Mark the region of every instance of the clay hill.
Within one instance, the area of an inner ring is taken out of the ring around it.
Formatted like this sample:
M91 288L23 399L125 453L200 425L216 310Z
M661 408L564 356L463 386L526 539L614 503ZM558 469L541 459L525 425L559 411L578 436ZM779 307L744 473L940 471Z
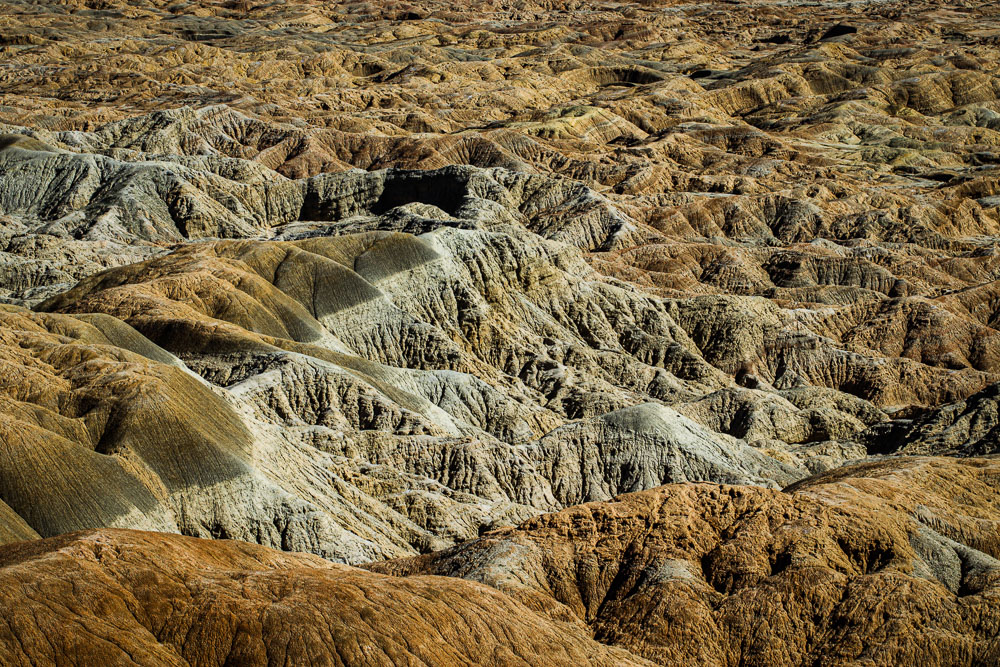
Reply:
M985 665L1000 662L1000 7L984 0L898 2L497 0L453 2L71 0L55 3L0 1L0 665L457 665Z
M993 664L1000 656L1000 559L996 459L916 458L849 466L779 491L749 486L675 484L579 506L495 531L443 552L355 569L303 553L289 554L249 544L115 529L92 530L0 547L0 646L8 664L49 664L69 659L78 664L343 664L748 665L845 664Z

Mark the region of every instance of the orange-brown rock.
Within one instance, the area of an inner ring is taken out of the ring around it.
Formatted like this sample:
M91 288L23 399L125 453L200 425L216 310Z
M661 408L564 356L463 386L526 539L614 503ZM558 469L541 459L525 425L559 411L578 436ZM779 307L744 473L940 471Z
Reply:
M583 623L552 620L488 586L458 579L426 576L405 581L331 563L306 554L289 554L239 542L206 540L138 531L101 530L0 547L0 665L82 664L97 665L331 665L470 664L493 665L649 665L623 650L596 643Z
M371 566L376 570L404 575L434 573L487 583L555 619L571 617L588 623L596 639L664 665L684 663L722 665L888 664L969 665L994 663L1000 655L996 629L1000 614L1000 510L997 459L908 458L853 465L803 481L783 491L701 484L668 486L538 517L516 528L503 529L444 552Z
M1000 17L990 0L883 2L633 0L292 0L268 4L248 0L0 0L0 545L0 663L295 663L678 664L997 664L997 462L1000 439ZM305 557L234 543L210 544L169 534L248 541ZM394 578L329 564L333 560L416 577Z
M309 555L284 553L245 543L124 530L91 531L0 546L0 663L46 664L64 661L107 664L402 664L665 664L760 665L924 663L930 665L990 664L997 659L1000 532L995 459L904 458L851 466L810 479L784 491L709 484L671 485L542 516L439 553L355 569Z
M1000 273L991 239L999 233L997 19L990 3L970 1L960 11L931 2L870 4L862 18L848 6L758 2L739 12L726 3L440 3L297 2L263 5L203 1L184 6L160 3L40 6L10 1L4 8L0 162L3 166L0 286L13 303L35 304L99 270L161 255L165 244L196 238L292 237L302 221L338 222L340 227L425 231L443 224L491 226L517 221L541 236L576 245L599 271L664 296L739 295L760 320L767 303L779 306L784 323L805 336L770 335L770 350L702 351L709 362L731 376L747 371L780 389L808 385L841 390L893 411L960 401L1000 378L992 292ZM719 337L733 324L686 324ZM446 169L414 176L376 169ZM721 346L747 348L747 340L722 341ZM447 169L456 165L492 170L488 173ZM330 178L357 167L369 174Z

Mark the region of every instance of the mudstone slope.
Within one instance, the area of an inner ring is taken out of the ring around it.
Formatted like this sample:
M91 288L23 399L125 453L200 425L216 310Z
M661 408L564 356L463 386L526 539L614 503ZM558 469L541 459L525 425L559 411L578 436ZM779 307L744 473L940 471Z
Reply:
M505 2L72 2L0 2L0 545L0 662L136 664L871 664L988 664L999 660L997 467L1000 377L1000 11L990 2Z

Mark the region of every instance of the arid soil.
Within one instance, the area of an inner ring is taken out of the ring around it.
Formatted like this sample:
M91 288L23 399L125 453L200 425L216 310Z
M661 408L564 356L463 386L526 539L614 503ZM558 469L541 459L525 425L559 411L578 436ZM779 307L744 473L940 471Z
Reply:
M1000 657L1000 260L1000 7L991 2L612 1L314 2L69 0L62 3L0 1L0 546L0 664L985 665Z

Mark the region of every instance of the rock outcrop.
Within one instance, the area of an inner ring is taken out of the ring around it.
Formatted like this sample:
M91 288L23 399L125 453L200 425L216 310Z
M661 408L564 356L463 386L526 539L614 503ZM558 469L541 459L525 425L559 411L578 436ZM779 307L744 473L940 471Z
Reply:
M157 498L154 527L199 536L239 538L355 563L436 548L478 535L484 527L519 521L543 511L676 481L715 481L780 487L809 473L799 460L779 460L735 438L711 430L650 399L694 396L704 383L726 384L726 376L706 362L661 302L601 280L571 248L520 232L504 234L444 227L424 234L362 232L278 242L195 243L154 260L101 272L40 306L76 316L11 310L12 329L24 319L52 324L84 318L129 335L157 353L143 362L156 374L167 363L171 374L157 383L156 395L178 391L184 400L149 399L136 417L123 417L135 399L122 399L120 407L84 406L60 414L87 423L95 409L131 426L125 433L98 433L73 441L114 461L136 459L143 465L125 471ZM162 437L167 428L148 428L161 420L222 439L233 460L216 472L213 453L187 452L182 442ZM123 514L47 524L46 503L32 504L28 491L15 509L30 507L41 516L24 518L43 536L104 525L130 526ZM141 450L155 443L158 453L182 464L175 487L158 481L165 473ZM81 470L77 483L99 491L102 480ZM81 375L88 383L108 372L96 362ZM151 392L140 374L128 391ZM71 351L80 346L80 339L58 342ZM12 467L30 450L11 454Z
M471 664L649 665L625 651L595 643L582 623L555 621L486 586L458 579L425 577L404 581L332 563L304 554L288 554L240 542L203 540L161 534L105 529L0 548L0 651L3 664L57 664L68 656L77 663L112 665L328 664L332 665Z
M445 575L488 584L554 619L568 618L589 624L597 640L660 664L774 665L829 664L980 664L996 661L1000 647L995 636L1000 560L996 459L911 458L853 465L805 480L783 491L704 484L673 485L538 517L518 527L502 529L441 553L373 565L374 570L402 575Z
M63 657L104 664L376 664L636 664L796 665L816 662L943 665L992 663L1000 653L996 635L1000 553L996 459L908 458L860 464L805 480L784 491L714 484L675 484L544 515L439 553L352 569L310 555L285 553L242 542L109 529L0 546L0 651L6 664L56 663Z

